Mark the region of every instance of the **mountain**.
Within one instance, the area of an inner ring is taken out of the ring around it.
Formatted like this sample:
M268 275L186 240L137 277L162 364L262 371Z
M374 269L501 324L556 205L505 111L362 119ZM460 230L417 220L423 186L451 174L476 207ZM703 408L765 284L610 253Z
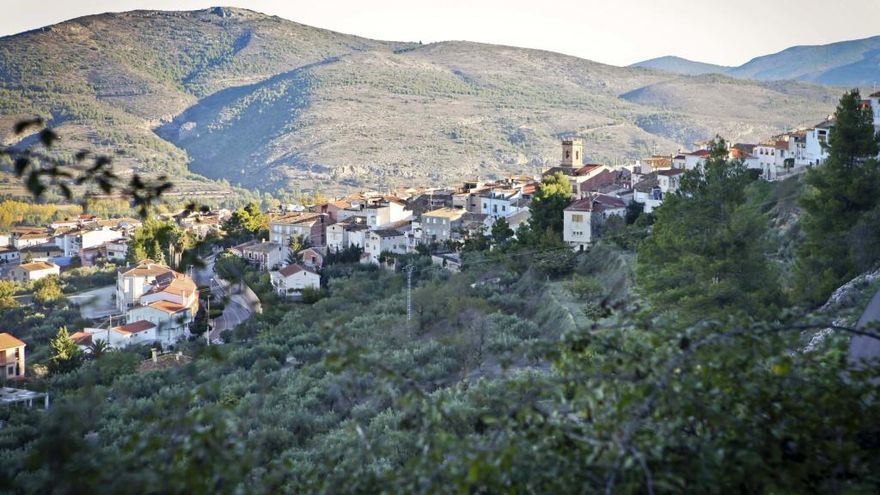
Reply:
M675 56L666 56L647 60L631 65L631 67L637 67L653 69L685 75L699 75L716 73L723 74L730 70L730 67L698 62Z
M794 80L827 85L847 87L870 87L880 82L880 36L834 43L823 45L797 46L772 54L755 58L738 67L727 67L701 63L671 56L656 58L634 64L630 67L646 67L684 75L696 75L710 73L723 73L737 78L763 81L776 80Z
M315 28L242 9L216 8L189 12L139 11L91 16L0 39L0 128L10 128L14 120L34 113L47 117L63 137L61 152L72 152L84 147L120 154L117 163L123 170L174 174L179 194L223 194L229 188L211 178L262 190L278 188L331 191L344 187L385 187L431 180L452 181L465 176L492 177L512 173L534 172L556 160L560 136L583 136L592 161L628 160L656 151L672 151L718 133L732 140L755 140L796 125L820 120L833 109L840 91L799 83L750 82L715 75L679 76L656 70L611 66L550 52L467 42L413 43L372 40ZM15 142L8 134L0 139Z

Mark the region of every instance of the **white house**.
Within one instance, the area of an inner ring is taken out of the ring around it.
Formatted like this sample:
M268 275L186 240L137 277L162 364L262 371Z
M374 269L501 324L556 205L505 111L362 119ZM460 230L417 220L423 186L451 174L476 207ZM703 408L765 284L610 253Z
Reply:
M303 289L309 288L316 289L320 288L320 275L311 268L297 264L291 264L270 273L271 282L279 295L284 296L294 295L302 292Z
M286 214L273 218L269 223L269 229L270 241L281 246L288 246L290 241L291 236L298 236L301 238L308 239L312 245L325 245L325 236L326 226L330 223L330 219L329 215L324 213L304 212Z
M253 240L236 246L230 249L233 253L242 258L250 264L258 266L261 269L268 271L276 269L285 263L290 251L286 244L284 245L274 242L270 242Z
M326 232L326 237L327 247L329 252L339 252L348 248L353 244L359 247L363 247L363 232L369 229L362 217L350 217L345 220L340 221L327 227Z
M105 227L92 230L76 230L64 233L55 237L55 242L57 246L63 250L63 256L67 257L80 256L83 250L100 246L108 242L116 241L123 238L122 232Z
M143 260L135 266L119 270L117 274L116 301L117 307L120 312L124 312L135 305L143 294L153 288L153 284L159 278L170 281L173 277L174 271L167 266L159 264L151 260Z
M4 264L9 263L16 263L20 261L20 254L19 250L11 246L7 246L3 245L5 246L0 246L0 263Z
M81 332L76 333L70 336L81 348L86 347L93 342L102 341L106 342L108 347L116 349L124 348L130 345L143 344L150 344L160 341L156 324L143 320L139 320L128 324L105 329L99 328L86 328Z
M54 263L42 261L35 261L37 262L25 263L12 268L9 273L9 277L11 280L22 284L38 280L53 275L59 276L60 272L60 267Z
M704 149L700 149L695 151L683 154L684 161L683 163L683 167L677 167L687 170L693 170L704 165L706 160L711 154L709 150ZM673 163L681 163L677 156Z
M626 205L620 198L602 194L597 194L575 201L564 210L564 221L563 240L576 251L583 251L600 235L602 226L611 215L625 216Z
M394 229L381 229L369 231L365 236L364 257L371 263L378 264L381 253L386 252L400 254L405 254L407 251L407 242L406 235L398 230Z
M805 131L805 158L809 165L818 165L824 162L828 157L827 150L823 147L828 141L830 129L834 126L833 120L826 120Z
M188 329L194 320L198 307L198 299L196 295L194 304L186 306L163 300L132 308L127 314L127 320L131 322L145 321L155 325L155 336L153 340L166 345L170 345L180 340L188 335Z

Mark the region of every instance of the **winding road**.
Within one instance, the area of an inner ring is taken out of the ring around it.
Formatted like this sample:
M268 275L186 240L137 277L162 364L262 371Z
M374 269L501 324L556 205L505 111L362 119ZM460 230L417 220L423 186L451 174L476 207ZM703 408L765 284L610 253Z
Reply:
M215 254L204 258L205 267L193 271L193 276L197 284L201 286L209 286L212 294L219 299L225 299L225 305L223 313L213 320L209 340L213 343L222 343L221 333L231 329L249 318L255 312L261 312L260 301L252 291L246 285L240 293L236 293L230 283L218 277L214 272L214 266Z

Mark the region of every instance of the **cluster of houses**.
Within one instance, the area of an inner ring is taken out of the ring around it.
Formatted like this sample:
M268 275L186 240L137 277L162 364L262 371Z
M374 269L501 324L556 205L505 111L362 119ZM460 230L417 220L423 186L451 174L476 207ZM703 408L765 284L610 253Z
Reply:
M167 266L151 260L143 260L133 266L118 269L115 296L116 309L126 323L114 327L111 322L106 328L86 328L70 336L80 347L85 347L101 339L111 348L121 348L135 344L151 344L158 343L164 346L171 345L190 335L189 330L199 309L199 290L191 277L173 270Z
M461 261L453 245L473 235L487 235L496 221L503 219L514 231L530 219L529 207L541 178L520 176L490 181L468 180L452 187L410 188L385 192L362 192L310 207L288 207L269 213L269 240L253 240L231 248L231 252L270 275L270 280L280 296L298 297L308 288L320 288L322 269L328 256L346 252L359 254L361 263L384 264L390 255L417 252L420 246L434 246L433 262L454 271L460 268ZM682 173L700 168L710 156L710 142L696 143L694 151L652 156L618 168L587 162L581 139L562 140L560 164L546 169L541 176L563 174L571 186L572 200L563 213L563 241L575 251L585 250L600 237L610 217L625 217L629 205L638 204L641 210L649 213L661 205L665 196L679 190ZM71 336L83 348L98 340L113 348L142 343L172 344L187 336L200 306L198 288L190 277L149 259L118 271L115 301L122 325L85 329ZM58 222L41 227L19 227L0 235L0 266L13 266L3 276L24 283L55 274L77 257L85 267L101 259L122 262L126 259L128 237L141 223L133 219L100 219L89 214ZM727 150L728 158L740 160L766 181L780 180L823 163L827 158L826 145L835 120L830 118L814 126L776 135L756 144L734 143ZM199 239L221 231L223 221L232 214L227 209L213 212L183 212L168 216ZM11 335L0 332L0 361L7 379L24 376L24 343ZM875 130L880 131L880 91L862 102L863 108L873 110ZM293 253L291 246L301 246Z
M140 221L129 218L104 219L85 214L72 219L52 222L44 226L16 227L5 233L0 233L0 267L4 267L4 278L22 283L34 281L47 276L59 274L61 269L70 265L77 258L83 266L91 266L101 259L120 262L125 260L127 252L127 238L140 225Z

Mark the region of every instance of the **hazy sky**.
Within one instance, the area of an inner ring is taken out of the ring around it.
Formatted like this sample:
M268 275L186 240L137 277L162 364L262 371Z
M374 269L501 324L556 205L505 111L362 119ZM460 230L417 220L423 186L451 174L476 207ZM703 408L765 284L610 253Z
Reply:
M0 19L0 35L11 34L87 14L138 9L192 10L220 4L243 7L315 26L379 39L409 41L469 40L551 50L611 64L624 65L649 58L670 54L701 61L736 66L756 56L774 52L797 44L817 44L880 35L880 0L466 0L206 0L1 0L3 15Z

